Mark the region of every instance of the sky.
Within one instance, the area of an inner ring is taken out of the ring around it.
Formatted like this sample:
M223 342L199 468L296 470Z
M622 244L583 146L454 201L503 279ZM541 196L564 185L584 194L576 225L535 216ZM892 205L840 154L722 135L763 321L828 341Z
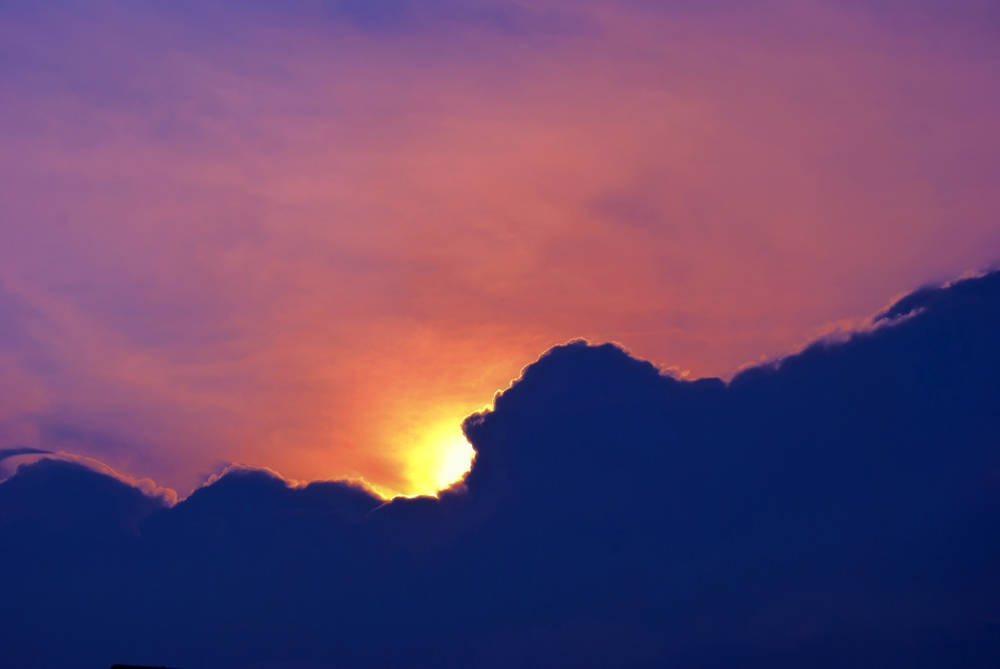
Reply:
M384 495L430 493L462 474L472 453L459 428L547 348L577 338L618 342L636 355L688 378L731 375L743 366L785 354L836 328L851 328L904 291L994 265L1000 257L1000 6L985 1L609 2L400 1L14 2L0 4L0 448L34 448L72 453L177 490L181 497L233 462L268 467L293 480L362 479Z

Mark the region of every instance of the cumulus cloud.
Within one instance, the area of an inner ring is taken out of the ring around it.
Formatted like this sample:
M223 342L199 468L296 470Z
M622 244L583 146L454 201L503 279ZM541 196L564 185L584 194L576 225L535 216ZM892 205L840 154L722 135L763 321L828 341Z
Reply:
M15 471L18 463L26 461L37 460L38 456L50 454L52 452L44 450L26 447L18 447L14 448L0 449L0 481L4 480Z
M78 465L83 468L96 472L136 489L146 496L167 505L176 504L178 497L175 490L159 486L151 478L136 478L119 473L104 463L92 458L76 454L64 452L54 452L36 448L20 447L21 448L0 449L0 462L7 459L17 458L22 461L19 466L44 459L49 460L58 460Z
M545 353L485 410L464 422L477 456L464 486L432 497L384 501L351 482L290 483L265 470L236 466L172 507L119 479L78 462L45 460L25 466L0 486L0 565L17 579L5 581L0 665L15 667L129 662L190 667L717 667L994 667L1000 660L1000 533L1000 350L1000 273L915 292L895 303L910 316L835 343L823 342L772 365L748 369L726 383L718 379L680 380L614 346L573 342Z

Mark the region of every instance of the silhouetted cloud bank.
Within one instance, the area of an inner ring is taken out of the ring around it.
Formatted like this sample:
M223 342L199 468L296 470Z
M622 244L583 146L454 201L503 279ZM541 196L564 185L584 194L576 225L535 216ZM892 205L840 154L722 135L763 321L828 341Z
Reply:
M7 667L100 667L117 662L188 667L698 667L1000 667L1000 273L911 294L886 313L886 317L913 316L838 343L819 343L779 363L747 370L726 384L716 379L678 381L611 345L570 344L550 350L495 402L495 410L468 418L464 428L478 455L464 486L433 498L381 500L348 483L322 482L294 488L266 472L236 468L172 508L121 481L70 462L46 460L24 466L0 487L0 562L4 576L0 626L0 665Z

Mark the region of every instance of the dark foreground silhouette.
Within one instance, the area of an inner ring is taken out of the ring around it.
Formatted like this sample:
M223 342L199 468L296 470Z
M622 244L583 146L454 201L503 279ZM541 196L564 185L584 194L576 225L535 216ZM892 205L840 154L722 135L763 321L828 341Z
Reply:
M464 487L433 497L383 503L351 484L326 482L294 489L262 471L234 471L171 508L112 478L66 462L42 459L0 485L0 667L104 667L121 662L201 668L631 667L728 668L994 668L1000 666L1000 274L907 296L882 317L900 321L837 344L818 344L780 363L743 372L727 385L718 380L677 381L610 345L571 344L550 350L496 401L494 411L468 418L464 428L478 455Z

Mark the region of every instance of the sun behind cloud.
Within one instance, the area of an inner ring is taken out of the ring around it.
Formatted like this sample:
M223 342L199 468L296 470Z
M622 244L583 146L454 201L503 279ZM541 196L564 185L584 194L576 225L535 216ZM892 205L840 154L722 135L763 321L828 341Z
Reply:
M407 490L399 491L403 494L431 494L446 488L458 481L469 471L474 455L473 449L461 430L461 419L432 424L424 431L417 435L410 435L408 453L405 463L405 476L409 485Z

